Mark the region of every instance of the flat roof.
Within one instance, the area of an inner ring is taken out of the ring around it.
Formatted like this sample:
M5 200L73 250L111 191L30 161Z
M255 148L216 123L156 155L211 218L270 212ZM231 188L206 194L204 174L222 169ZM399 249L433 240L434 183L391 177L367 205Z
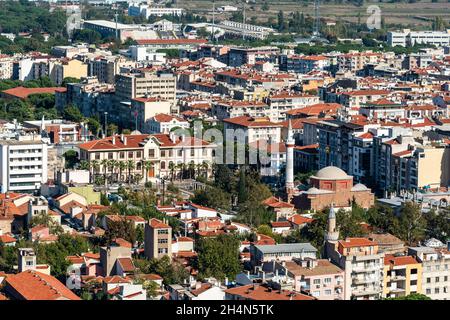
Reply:
M317 249L309 243L290 243L288 244L266 245L256 245L254 246L264 254L277 253L301 252L317 252Z

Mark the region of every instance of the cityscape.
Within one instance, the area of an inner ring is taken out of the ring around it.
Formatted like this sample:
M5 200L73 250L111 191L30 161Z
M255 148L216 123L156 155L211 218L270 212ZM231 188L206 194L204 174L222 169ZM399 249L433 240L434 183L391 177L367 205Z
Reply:
M196 314L205 317L217 311L206 307L191 310L188 301L341 300L450 300L450 3L446 0L377 1L373 0L236 0L147 0L0 0L0 306L10 300L174 300L187 302L177 314ZM273 314L270 305L253 305L248 314Z

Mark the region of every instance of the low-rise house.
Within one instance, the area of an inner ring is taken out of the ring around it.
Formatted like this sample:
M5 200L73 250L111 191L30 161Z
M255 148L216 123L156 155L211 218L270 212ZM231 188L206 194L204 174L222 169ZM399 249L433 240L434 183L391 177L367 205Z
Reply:
M308 258L315 259L317 254L317 249L313 247L310 243L289 243L285 244L265 245L251 245L250 248L251 258L251 262L252 266L258 266L266 262L269 262L274 260L281 261L289 261L294 258L298 258L303 259Z
M344 300L344 271L326 259L306 259L302 260L298 259L292 259L294 260L280 263L277 263L275 269L281 270L285 269L288 276L294 278L294 290L300 292L305 292L314 297L320 300Z
M286 290L275 290L266 284L250 284L248 285L235 287L229 289L225 291L225 299L228 300L315 300L315 298L304 294L292 291Z

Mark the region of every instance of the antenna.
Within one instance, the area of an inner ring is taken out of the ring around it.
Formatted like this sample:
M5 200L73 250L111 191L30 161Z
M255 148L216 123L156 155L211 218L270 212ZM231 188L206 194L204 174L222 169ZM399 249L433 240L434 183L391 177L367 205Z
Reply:
M212 34L213 42L215 42L215 0L213 0L213 5L212 22Z

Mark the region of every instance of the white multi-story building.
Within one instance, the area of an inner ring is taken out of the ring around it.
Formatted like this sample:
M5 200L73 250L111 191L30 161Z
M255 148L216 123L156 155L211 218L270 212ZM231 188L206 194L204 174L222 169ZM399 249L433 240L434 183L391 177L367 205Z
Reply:
M240 139L242 138L245 143L251 143L260 140L265 140L268 144L277 143L281 141L281 129L283 125L280 123L275 123L271 122L268 118L254 118L246 116L242 116L240 117L232 118L224 120L224 125L227 136L231 132L227 130L235 130L234 132L237 138ZM231 137L226 136L226 139L231 138Z
M33 192L39 189L42 183L47 182L48 172L47 157L48 159L47 145L39 140L27 140L23 141L15 140L0 140L0 181L2 193L9 191L24 192Z
M439 46L448 46L450 43L450 29L443 31L412 31L408 29L405 29L400 32L387 32L387 42L389 46L403 46L401 47L413 46L416 44L427 44Z
M160 17L166 15L180 16L184 13L184 9L180 8L173 8L157 6L153 6L146 4L130 4L128 11L129 16L142 16L147 19L151 16L156 16Z
M409 248L408 253L417 257L422 264L422 293L428 296L433 300L450 300L450 250L450 244L445 248L417 247Z

